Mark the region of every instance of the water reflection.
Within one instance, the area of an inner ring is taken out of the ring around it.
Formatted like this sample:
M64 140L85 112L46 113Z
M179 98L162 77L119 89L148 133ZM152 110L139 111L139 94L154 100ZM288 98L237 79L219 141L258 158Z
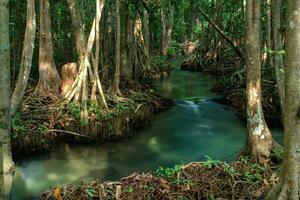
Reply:
M63 184L78 182L82 180L88 181L95 178L102 180L116 180L135 171L154 170L161 166L172 166L181 162L188 162L203 159L205 154L215 158L226 160L230 160L234 159L237 153L244 143L246 130L244 125L237 117L237 116L226 107L208 100L215 96L210 90L211 77L195 73L185 72L176 70L171 77L166 80L157 82L156 86L162 95L175 99L175 106L168 111L160 114L156 116L151 126L138 135L119 142L103 145L96 147L70 147L67 145L63 145L56 149L56 151L44 156L17 162L17 168L12 191L12 199L28 199L52 186Z

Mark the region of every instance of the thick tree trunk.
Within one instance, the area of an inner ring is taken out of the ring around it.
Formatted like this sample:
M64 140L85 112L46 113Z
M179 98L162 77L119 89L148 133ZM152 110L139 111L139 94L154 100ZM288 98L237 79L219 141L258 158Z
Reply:
M246 53L247 81L247 121L248 135L247 139L248 151L250 154L252 159L259 162L266 158L270 156L270 151L272 144L272 137L270 132L266 124L262 108L261 95L261 64L260 41L260 0L247 0L246 7Z
M282 119L284 119L284 77L283 58L283 51L282 53L283 48L282 41L281 24L281 20L282 14L281 16L282 6L282 0L273 0L272 5L272 28L274 48L274 56L273 61L275 70L276 80L279 96L281 108Z
M27 0L27 22L24 41L22 56L22 58L20 66L20 70L18 75L18 79L11 99L11 116L14 116L23 98L27 85L29 76L31 69L33 55L36 27L36 19L35 4L35 0Z
M39 58L39 79L38 84L36 88L36 93L39 95L45 95L52 94L56 96L59 94L60 82L60 78L56 68L53 56L53 52L52 37L51 30L50 9L49 0L40 0L40 35Z
M116 62L115 66L115 70L113 86L113 93L118 94L116 95L121 95L121 92L119 87L120 85L120 70L121 66L120 53L120 41L121 37L120 16L120 4L119 0L116 0L116 31L115 48L115 62Z
M296 0L287 0L287 24L286 41L285 72L285 100L284 104L285 108L284 123L284 157L281 174L278 184L271 191L266 199L271 200L300 200L300 153L299 149L300 143L300 75L300 19L300 1Z
M0 104L0 167L0 199L9 199L8 196L10 191L14 169L14 164L12 160L11 153L10 138L11 140L10 129L10 55L9 32L9 19L8 0L0 0L0 95L1 99Z

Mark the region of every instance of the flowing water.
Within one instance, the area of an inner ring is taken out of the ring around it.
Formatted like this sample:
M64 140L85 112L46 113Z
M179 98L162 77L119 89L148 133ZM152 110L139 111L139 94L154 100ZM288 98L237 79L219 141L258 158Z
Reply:
M162 95L174 99L175 105L169 110L159 114L154 117L153 123L139 134L127 139L113 143L92 147L81 146L71 147L66 144L59 147L52 153L38 157L24 159L16 162L16 171L14 179L11 198L14 200L27 199L31 199L36 195L46 190L51 186L70 183L78 183L81 181L89 181L98 177L101 181L115 180L128 175L136 171L142 171L155 170L160 166L167 167L171 167L177 164L203 160L206 154L213 158L230 161L234 159L240 149L245 144L246 132L245 124L227 107L219 104L212 101L216 96L210 91L212 80L210 76L198 73L187 72L178 70L174 70L172 76L164 80L156 82L157 91Z

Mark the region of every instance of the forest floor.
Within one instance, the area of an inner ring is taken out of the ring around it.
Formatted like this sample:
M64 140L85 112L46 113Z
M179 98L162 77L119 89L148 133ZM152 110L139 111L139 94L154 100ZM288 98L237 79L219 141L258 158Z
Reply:
M248 158L242 157L230 164L208 158L206 162L195 162L185 165L176 166L173 168L158 168L157 172L139 173L135 173L116 182L106 182L102 183L98 180L88 183L82 183L79 185L60 186L52 189L42 194L38 199L45 200L54 199L61 200L65 199L72 200L86 200L91 199L98 200L145 200L149 199L162 200L201 200L214 199L218 200L241 199L262 199L266 193L278 180L278 168L250 163Z
M101 102L95 102L89 101L88 106L89 120L88 124L84 124L81 120L81 105L77 103L73 102L66 105L62 98L54 99L50 97L42 97L34 95L34 87L29 87L20 110L12 120L12 150L15 157L50 151L59 143L64 142L75 144L85 144L106 142L127 137L138 131L131 130L138 130L149 125L155 113L163 111L170 108L173 104L172 100L164 98L156 94L152 85L153 80L162 78L169 75L171 71L171 67L159 68L147 72L147 77L139 84L127 81L121 82L122 97L118 97L109 93L106 94L106 99L109 109L107 112Z

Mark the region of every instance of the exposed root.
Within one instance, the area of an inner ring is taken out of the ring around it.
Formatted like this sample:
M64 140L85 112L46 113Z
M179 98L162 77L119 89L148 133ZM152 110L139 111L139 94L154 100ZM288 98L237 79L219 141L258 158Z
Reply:
M200 200L203 199L214 199L218 198L223 199L257 199L262 198L267 191L275 184L274 175L269 169L261 170L255 170L255 166L249 163L245 164L243 160L234 162L230 165L223 163L217 165L209 166L204 163L191 163L182 167L175 173L164 176L157 174L157 176L150 173L139 174L135 173L129 176L124 178L119 182L110 183L110 182L101 183L100 181L95 181L90 184L70 185L66 187L60 188L60 194L61 199L76 200L91 199L112 200L144 200L148 199L163 200L194 199ZM53 195L55 189L43 194L40 199L44 200ZM261 178L256 181L248 179L250 173L258 173L253 175Z

